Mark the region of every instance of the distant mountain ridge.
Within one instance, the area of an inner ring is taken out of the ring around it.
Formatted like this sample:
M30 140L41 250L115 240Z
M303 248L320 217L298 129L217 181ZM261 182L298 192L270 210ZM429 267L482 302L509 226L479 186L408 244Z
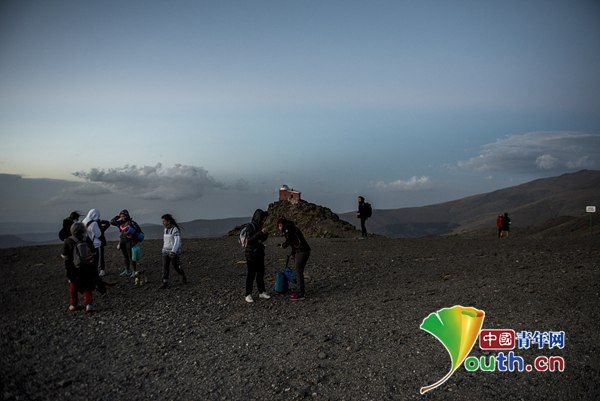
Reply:
M515 186L447 202L426 206L395 209L375 210L367 225L368 229L375 233L395 237L415 237L427 235L439 235L472 231L485 228L495 227L496 216L500 213L508 212L512 220L512 226L521 228L543 224L549 220L564 216L583 216L587 205L600 206L600 171L592 170L583 170L548 178L539 179ZM340 214L343 219L357 225L355 212Z
M199 219L181 223L182 235L186 238L196 238L217 237L225 235L231 228L249 221L251 217L237 217L233 218L217 219L212 220L204 219ZM57 223L57 227L56 232L30 233L11 235L0 235L0 248L15 247L46 244L60 243L58 236L58 232L60 228L60 223ZM141 227L145 234L147 239L162 239L163 235L163 226L158 224L141 224ZM118 239L119 234L117 228L110 228L107 232L106 236L109 241L113 241Z

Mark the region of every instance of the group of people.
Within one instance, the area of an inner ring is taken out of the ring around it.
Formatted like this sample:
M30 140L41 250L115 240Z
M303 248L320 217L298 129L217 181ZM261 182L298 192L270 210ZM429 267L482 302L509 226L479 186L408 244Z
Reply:
M498 215L496 221L496 225L498 232L498 238L507 237L509 236L511 221L510 217L506 211L503 215L501 214Z
M133 220L127 210L123 210L109 222L100 218L100 212L96 209L91 209L83 220L79 221L81 216L79 212L71 212L69 216L63 220L63 227L59 233L59 238L64 241L61 256L64 261L69 288L69 311L79 311L79 294L83 295L83 308L87 314L93 312L93 291L106 292L106 287L115 283L104 282L103 278L106 274L106 265L104 256L107 243L105 233L111 225L119 229L119 241L117 247L123 255L124 269L119 275L125 277L134 277L137 283L143 270L139 269L139 262L141 258L141 250L140 245L144 238L144 234L138 223ZM161 217L164 228L162 255L163 276L161 290L169 287L171 265L182 277L182 281L186 283L187 279L180 262L181 248L180 228L172 215L166 214Z

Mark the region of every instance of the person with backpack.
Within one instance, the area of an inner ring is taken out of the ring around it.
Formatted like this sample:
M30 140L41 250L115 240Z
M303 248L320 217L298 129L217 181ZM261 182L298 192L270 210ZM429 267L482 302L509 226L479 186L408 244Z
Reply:
M62 241L63 241L71 235L70 229L73 224L77 222L81 216L79 212L77 211L72 211L69 216L63 220L62 228L59 232L58 236L61 242Z
M181 255L182 251L181 244L180 228L178 224L171 214L165 214L161 217L164 228L163 245L161 254L162 258L163 276L163 282L160 289L165 289L169 287L170 283L169 279L170 273L170 265L172 264L175 271L181 275L183 284L187 284L187 278L185 273L181 267Z
M67 278L69 283L69 291L70 297L68 310L73 312L79 309L78 304L78 294L83 293L84 309L87 315L93 311L93 302L92 291L99 285L96 266L94 260L93 242L86 235L86 228L84 224L77 222L71 225L70 230L71 235L64 240L61 256L64 260Z
M88 238L92 241L95 252L95 263L99 271L99 276L101 277L105 276L105 260L104 256L106 243L105 232L110 226L110 222L104 220L100 220L100 212L96 209L91 209L83 220L82 222L86 228Z
M507 239L509 236L510 227L511 223L511 220L508 214L508 213L505 212L502 218L503 223L502 228L502 230L504 234L506 237Z
M298 286L298 291L293 291L290 298L293 301L305 300L305 289L304 270L310 255L311 249L302 232L293 222L281 217L277 222L277 226L280 232L284 234L285 240L280 246L283 248L291 247L291 257L293 258L296 275L296 279Z
M111 225L118 227L120 234L120 240L118 246L123 255L124 261L124 269L120 274L120 276L135 278L137 270L137 263L139 260L140 250L138 245L144 238L144 234L139 226L131 217L128 210L124 209L110 221Z
M257 288L259 292L259 298L266 299L271 299L270 295L266 292L264 280L265 270L265 248L264 243L268 238L268 232L264 223L269 214L261 209L257 209L253 214L252 221L241 229L240 236L240 241L244 249L247 266L245 301L249 303L254 302L252 295L254 282L256 279Z
M361 238L367 238L366 220L372 216L372 208L370 203L366 202L364 196L358 196L358 207L357 218L359 218L361 223Z

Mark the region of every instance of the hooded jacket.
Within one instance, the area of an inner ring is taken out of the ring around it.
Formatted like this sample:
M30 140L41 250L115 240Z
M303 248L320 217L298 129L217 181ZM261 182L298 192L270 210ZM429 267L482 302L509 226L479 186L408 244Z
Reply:
M89 239L93 242L94 248L99 248L102 244L102 232L99 225L100 214L97 209L91 209L83 220L82 222L85 226L87 231L87 235Z
M264 246L263 242L267 240L269 234L262 232L263 225L268 213L258 208L254 213L250 224L252 228L252 234L249 238L245 251L245 255L248 257L256 256L260 255L264 255Z
M139 226L134 220L132 220L128 211L128 210L124 209L116 216L110 221L110 224L119 228L120 234L120 239L129 241L133 243L137 243L137 241L129 236L127 232L129 227L132 226L138 231L142 231ZM121 214L125 215L125 219L123 221L120 217Z
M283 233L285 238L285 242L281 245L283 249L291 246L292 250L291 254L295 255L296 253L309 252L311 249L303 234L297 226L293 222L288 220L284 220L283 225Z

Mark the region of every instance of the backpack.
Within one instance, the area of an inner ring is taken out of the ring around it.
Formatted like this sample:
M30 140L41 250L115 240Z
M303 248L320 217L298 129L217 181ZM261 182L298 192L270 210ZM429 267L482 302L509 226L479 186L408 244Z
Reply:
M244 249L248 246L248 242L249 238L253 235L254 231L254 227L252 223L248 223L248 224L243 225L240 231L239 237L238 240L240 244Z
M73 257L73 262L74 266L78 269L88 266L93 266L94 262L94 255L93 251L89 245L86 241L82 241L74 237L70 237L74 240Z
M135 240L139 243L140 243L144 240L145 236L145 235L138 224L135 221L131 220L130 223L125 232L128 238L134 239Z
M363 207L364 213L364 217L366 218L370 218L372 215L372 207L370 203L366 202L365 203Z
M67 238L71 236L70 229L71 225L73 224L72 220L68 219L64 219L66 220L63 220L63 226L61 230L59 231L58 236L61 241L63 241Z

